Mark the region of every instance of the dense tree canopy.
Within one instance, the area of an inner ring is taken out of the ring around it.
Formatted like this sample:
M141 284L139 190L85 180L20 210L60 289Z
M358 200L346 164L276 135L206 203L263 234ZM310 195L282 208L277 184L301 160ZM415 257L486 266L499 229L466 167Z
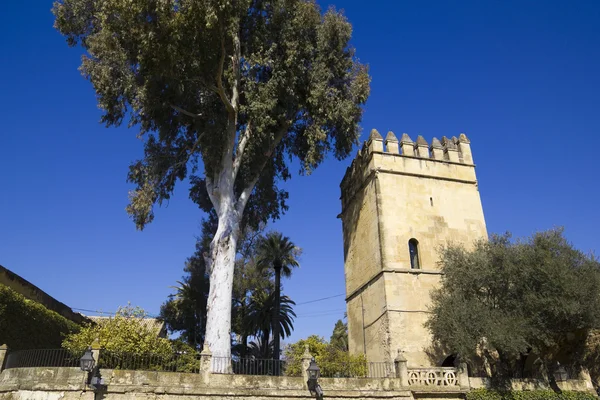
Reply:
M433 292L432 314L428 324L439 349L449 354L456 354L473 365L489 364L493 374L519 376L530 373L531 361L536 361L551 374L559 363L575 367L582 363L586 339L591 330L600 327L600 263L574 248L562 235L561 229L534 234L529 239L510 242L510 235L494 236L488 241L479 241L471 252L456 246L448 246L440 253L443 275L441 288Z
M80 71L94 86L100 108L104 111L102 121L110 126L125 122L139 128L139 135L145 137L145 157L131 165L128 179L137 186L131 193L128 211L140 229L153 220L153 206L169 199L177 181L191 176L192 195L205 211L215 213L219 225L205 258L211 279L209 292L206 338L213 352L220 356L229 356L231 296L236 245L244 224L255 226L277 216L286 208L287 192L277 187L278 181L290 178L286 156L299 158L302 171L309 172L320 164L330 150L338 159L347 156L358 138L362 107L368 98L370 81L366 67L358 62L350 44L351 26L342 14L332 9L323 14L314 0L60 0L54 3L55 24L71 46L80 45L86 50Z

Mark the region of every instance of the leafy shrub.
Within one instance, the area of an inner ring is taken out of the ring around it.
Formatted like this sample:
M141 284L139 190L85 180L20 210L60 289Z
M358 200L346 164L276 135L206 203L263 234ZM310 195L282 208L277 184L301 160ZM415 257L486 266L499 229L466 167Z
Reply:
M148 316L142 308L128 306L119 308L114 316L94 323L85 325L79 332L68 335L63 342L61 346L75 353L82 352L97 339L101 348L114 353L144 355L151 354L166 357L172 356L173 349L169 340L158 336L158 332L142 320Z
M321 371L321 376L326 377L363 377L367 375L367 365L365 355L352 355L336 346L328 343L321 337L315 335L311 335L306 339L301 340L286 347L285 352L287 363L285 374L289 376L302 376L302 356L304 353L305 345L309 345L309 351L314 357Z
M7 286L0 285L0 344L7 344L9 348L14 350L50 348L59 348L65 335L77 332L81 327L57 313L46 308L41 304L26 298Z
M468 392L466 396L466 400L597 400L597 397L590 393L569 391L564 391L561 393L557 393L551 390L512 391L501 391L482 389L479 389Z

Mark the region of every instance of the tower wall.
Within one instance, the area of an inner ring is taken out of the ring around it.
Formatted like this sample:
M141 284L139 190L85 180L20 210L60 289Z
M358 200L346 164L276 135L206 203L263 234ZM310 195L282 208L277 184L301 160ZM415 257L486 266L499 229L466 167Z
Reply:
M428 319L429 292L440 284L439 259L439 247L452 242L470 247L476 239L488 237L486 230L469 141L464 134L458 138L433 140L430 147L420 135L415 143L405 133L399 142L402 153L398 152L398 141L391 132L386 137L387 153L380 135L374 131L349 168L342 182L342 216L344 235L345 267L350 349L352 353L365 353L370 361L391 361L401 349L412 366L425 366L439 363L428 355L432 339L423 324ZM412 238L418 240L418 268L412 268L409 242Z

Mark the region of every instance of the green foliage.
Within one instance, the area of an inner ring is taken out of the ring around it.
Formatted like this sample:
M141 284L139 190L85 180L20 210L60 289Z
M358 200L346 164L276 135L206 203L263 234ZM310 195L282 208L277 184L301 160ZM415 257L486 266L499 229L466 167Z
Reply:
M591 400L598 398L591 393L570 391L563 391L559 393L549 390L512 391L500 391L483 389L471 390L466 395L466 400Z
M290 277L292 272L292 268L299 267L298 258L302 251L287 237L278 232L271 232L261 239L258 245L257 260L256 262L258 267L263 270L272 268L275 274L274 309L271 314L273 318L271 326L274 345L273 358L279 359L280 355L280 340L291 334L291 327L290 313L282 313L281 284L281 277ZM288 318L288 320L281 320L282 316ZM291 311L288 301L287 308ZM295 315L292 310L291 314Z
M341 350L337 347L326 342L323 338L316 335L312 335L305 339L299 340L298 342L288 345L285 350L285 357L287 361L285 374L289 376L302 376L302 357L304 353L306 344L308 345L310 354L314 357L321 370L321 376L326 377L363 377L367 375L367 368L366 357L363 355L351 355L346 351Z
M211 344L226 356L228 336L217 333L231 330L231 316L214 316L212 310L228 308L232 292L224 277L232 275L234 267L231 252L235 250L238 236L246 226L256 229L262 224L278 218L287 208L288 192L278 186L290 177L288 160L297 158L302 172L310 173L332 152L337 159L348 157L358 140L363 107L370 93L370 78L366 67L357 60L350 44L352 28L342 13L332 9L323 14L317 3L311 0L169 1L130 0L57 0L54 4L55 26L72 46L81 45L87 53L82 57L81 73L93 84L104 124L118 126L128 119L128 124L139 128L139 136L146 136L143 158L130 165L128 180L137 187L130 193L127 211L140 230L154 219L154 206L170 199L177 181L191 179L190 197L221 226L210 246L207 269L214 272L210 300L220 306L209 308L209 320L214 326L205 327Z
M131 126L138 126L141 135L148 134L144 159L132 165L128 178L138 186L131 195L128 209L139 229L153 219L153 205L169 199L176 181L196 172L200 157L205 175L192 181L195 185L207 186L212 204L219 212L220 195L234 183L237 196L247 187L257 185L246 216L255 228L259 222L278 217L288 193L276 187L277 181L289 178L285 154L299 158L303 171L310 171L319 165L330 150L338 158L347 157L357 140L363 105L369 94L370 79L366 67L358 62L350 42L352 27L341 13L332 9L323 14L316 2L304 0L230 1L60 0L54 3L55 25L72 47L79 44L87 51L80 70L94 87L99 105L103 112L102 121L108 125L119 125L126 119ZM226 176L235 180L228 185L217 185L222 171L232 165L234 158L240 171Z
M36 302L28 299L6 286L0 284L0 344L6 344L12 350L35 349L50 349L59 347L65 335L76 332L80 329L80 326L57 313L48 309Z
M330 344L336 348L343 351L349 351L348 338L348 330L347 323L345 323L341 320L338 320L335 325L332 335L330 339Z
M148 325L143 319L147 317L145 311L138 307L128 306L119 308L114 317L110 317L92 324L85 325L79 332L68 335L63 342L61 346L75 353L82 352L97 339L101 348L112 352L143 355L148 353L167 357L173 354L171 342L167 339L159 337L156 328Z
M281 276L286 277L291 277L293 267L299 267L298 259L301 254L301 249L294 245L290 238L279 232L270 232L258 242L258 249L256 262L259 268L264 269L269 269L273 268L274 272L280 271Z
M564 365L576 366L582 362L586 337L591 329L600 326L600 264L592 258L575 249L562 235L562 230L552 230L536 234L526 240L511 242L509 235L492 236L490 240L477 242L473 251L468 251L461 247L451 246L444 248L441 254L443 276L441 287L432 293L432 314L428 324L438 347L448 354L459 353L461 357L476 364L480 357L485 357L492 367L494 375L519 376L523 374L522 355L535 355L551 374L558 362Z
M234 273L232 304L232 332L237 338L234 347L235 354L243 357L252 355L261 358L269 358L273 355L269 340L273 327L273 318L275 312L274 271L258 266L256 261L260 243L265 240L261 230L256 231L246 228L237 253L236 266ZM215 226L208 221L203 224L203 234L197 242L195 254L188 259L184 270L186 274L175 288L176 290L161 307L160 318L165 322L170 333L180 333L180 339L199 350L202 346L204 339L204 329L206 318L206 302L209 286L209 277L206 272L204 259L201 254L206 251ZM281 301L279 324L281 335L284 338L290 335L293 329L293 321L295 314L292 307L295 303L286 296L282 296ZM250 337L255 337L254 347L247 342ZM295 254L299 254L301 249L294 247Z

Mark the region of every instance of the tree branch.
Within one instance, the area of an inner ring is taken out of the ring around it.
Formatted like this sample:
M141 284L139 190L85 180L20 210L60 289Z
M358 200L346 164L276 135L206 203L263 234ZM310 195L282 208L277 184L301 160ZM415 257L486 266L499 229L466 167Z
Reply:
M232 104L226 94L223 86L222 77L224 69L225 57L226 48L225 47L225 37L222 25L220 30L221 36L221 55L217 74L216 78L217 84L217 91L231 118L232 115L235 114L235 110Z
M245 132L242 135L238 144L237 149L235 154L235 158L233 166L233 179L236 179L238 173L242 162L242 158L244 153L251 134L251 126L249 121L246 126Z
M173 104L170 104L171 108L172 108L182 114L189 116L193 118L198 118L202 116L202 114L200 113L196 114L192 113Z
M241 62L241 47L240 43L239 34L236 34L233 39L234 49L234 54L232 58L232 69L234 73L234 82L232 90L232 94L231 103L232 107L237 111L239 106L239 88L241 81L241 70L240 66Z
M278 132L276 136L272 146L268 154L263 161L258 169L256 177L252 180L248 186L244 189L240 195L236 205L236 211L240 217L243 213L243 212L251 194L266 164L271 157L272 153L280 143L287 130L289 126L289 123L286 123L284 127Z

